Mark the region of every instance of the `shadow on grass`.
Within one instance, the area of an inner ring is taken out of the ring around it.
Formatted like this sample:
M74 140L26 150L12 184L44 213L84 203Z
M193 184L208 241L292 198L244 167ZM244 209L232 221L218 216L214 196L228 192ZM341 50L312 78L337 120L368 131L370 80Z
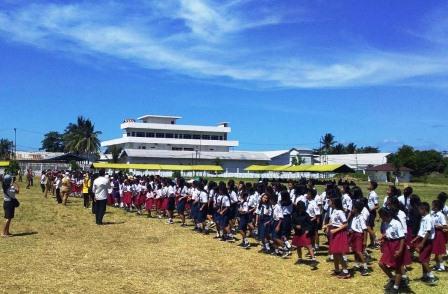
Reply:
M119 221L121 222L103 222L102 225L117 225L126 223L123 221Z
M36 232L32 231L34 232L29 232L15 233L10 236L12 237L20 237L32 235L38 234L38 232Z

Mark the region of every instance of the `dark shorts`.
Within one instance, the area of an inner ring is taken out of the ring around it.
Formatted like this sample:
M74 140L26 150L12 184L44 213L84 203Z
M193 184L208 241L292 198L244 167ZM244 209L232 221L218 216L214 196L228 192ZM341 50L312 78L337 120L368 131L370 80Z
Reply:
M168 200L167 206L167 210L174 211L176 207L174 206L176 206L175 203L175 198L173 197L169 197Z
M250 220L249 218L249 214L240 214L239 219L239 230L242 231L247 231L248 225Z
M272 240L273 239L280 239L282 236L281 223L280 225L280 229L277 233L276 229L279 223L279 221L273 221L270 227L270 232Z
M291 215L284 215L283 221L281 225L281 236L286 238L289 239L291 235L292 228L292 224Z
M375 222L377 214L376 210L372 210L374 211L371 211L367 220L367 226L373 228L375 227Z
M4 201L3 208L4 206L4 218L7 219L13 219L15 214L15 207L12 201Z
M183 213L185 212L186 200L187 199L183 199L179 201L178 201L177 205L177 209L178 213L184 214Z

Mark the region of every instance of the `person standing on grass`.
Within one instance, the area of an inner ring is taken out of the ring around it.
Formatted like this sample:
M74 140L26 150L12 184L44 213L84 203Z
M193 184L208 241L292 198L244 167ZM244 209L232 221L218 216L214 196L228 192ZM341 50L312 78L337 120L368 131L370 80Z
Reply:
M42 192L43 193L45 193L47 181L48 180L46 175L44 171L42 171L40 179L40 184ZM45 197L47 196L46 194Z
M3 206L4 208L4 216L6 220L2 233L2 237L8 237L12 235L10 232L10 225L15 213L15 208L18 207L18 201L16 198L16 194L18 194L19 190L18 186L13 178L9 175L5 175L2 183L4 202Z
M88 173L85 173L82 185L82 191L83 197L84 203L83 201L84 208L89 208L90 202L90 198L89 191L91 187L91 182L90 177Z
M101 169L99 172L99 177L94 180L93 185L93 192L95 195L95 207L96 225L103 225L103 218L105 214L108 194L108 189L110 189L110 183L109 179L105 177L105 170Z
M71 189L71 183L70 176L69 172L66 172L64 177L62 178L61 183L61 189L62 203L64 206L68 203L67 202Z

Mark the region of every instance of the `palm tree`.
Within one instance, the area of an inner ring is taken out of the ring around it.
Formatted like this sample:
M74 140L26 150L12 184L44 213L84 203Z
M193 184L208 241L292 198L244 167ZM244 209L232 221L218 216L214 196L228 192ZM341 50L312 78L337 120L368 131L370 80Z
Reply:
M0 139L0 159L10 159L13 148L13 142L7 139L2 139L4 138Z
M352 154L356 153L357 147L355 143L350 143L345 146L345 152L348 154Z
M110 153L112 156L112 161L113 163L117 163L119 159L119 157L122 151L122 148L115 145L114 145L110 147L109 146L107 153Z
M64 138L65 150L69 152L74 152L80 154L84 154L88 156L88 160L91 161L92 154L97 154L100 148L100 144L99 135L102 133L99 131L95 131L94 125L89 119L79 116L77 120L76 124L70 123L67 127L65 131Z
M328 153L337 142L334 140L335 138L331 133L327 133L322 137L321 138L320 142L321 146L321 149L327 153Z
M340 144L336 144L332 149L331 147L331 154L344 154L345 152L345 146L343 144L339 143Z

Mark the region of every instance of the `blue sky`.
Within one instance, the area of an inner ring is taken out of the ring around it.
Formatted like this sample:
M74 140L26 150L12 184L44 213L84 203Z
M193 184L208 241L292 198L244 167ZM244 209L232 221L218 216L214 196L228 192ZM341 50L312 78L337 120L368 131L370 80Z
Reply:
M178 123L197 124L212 124L222 121L230 121L233 128L232 138L240 140L240 149L281 149L296 146L316 147L322 134L329 132L335 134L337 142L376 146L385 151L392 151L402 144L410 144L420 148L448 149L448 80L448 5L442 1L307 1L251 0L216 1L210 0L116 1L21 1L3 0L0 4L0 101L2 106L0 130L0 137L13 138L12 128L18 128L18 149L33 150L38 149L44 133L51 130L61 131L80 114L89 117L103 133L102 140L120 136L119 125L124 118L134 118L144 114L171 114L185 117Z

